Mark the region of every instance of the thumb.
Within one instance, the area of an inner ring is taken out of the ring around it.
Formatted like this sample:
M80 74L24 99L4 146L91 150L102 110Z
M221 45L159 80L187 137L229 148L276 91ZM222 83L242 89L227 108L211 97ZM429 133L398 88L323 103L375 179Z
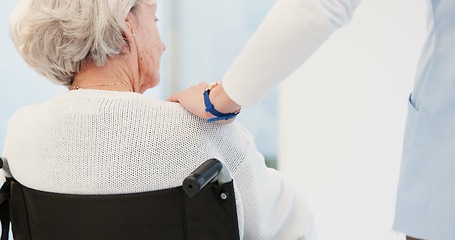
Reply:
M172 94L172 95L168 97L167 101L172 102L179 102L179 93L176 93Z

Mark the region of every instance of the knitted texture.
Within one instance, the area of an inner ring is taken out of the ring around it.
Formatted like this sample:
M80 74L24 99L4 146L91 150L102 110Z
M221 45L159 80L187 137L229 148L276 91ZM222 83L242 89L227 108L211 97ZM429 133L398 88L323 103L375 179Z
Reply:
M157 100L135 93L89 90L78 90L66 92L46 102L25 107L16 112L9 124L4 153L13 176L24 185L35 189L52 192L79 194L105 194L128 193L151 191L180 186L184 178L208 158L216 158L225 163L232 175L236 184L237 203L239 211L239 226L244 239L307 239L311 229L311 218L303 200L299 199L291 184L282 174L265 166L263 156L257 151L252 137L243 127L236 123L225 125L214 123L208 123L184 110L179 104Z

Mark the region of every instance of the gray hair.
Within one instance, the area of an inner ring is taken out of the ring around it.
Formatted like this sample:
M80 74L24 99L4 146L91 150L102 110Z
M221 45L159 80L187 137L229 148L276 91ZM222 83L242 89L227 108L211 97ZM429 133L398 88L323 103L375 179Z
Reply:
M38 72L56 83L67 86L71 85L75 75L83 66L86 61L93 61L96 65L101 66L105 64L109 56L121 55L121 49L127 44L122 33L126 28L125 19L130 10L139 4L140 0L22 0L11 18L10 35L18 51L27 63ZM143 0L149 3L155 3L157 0Z

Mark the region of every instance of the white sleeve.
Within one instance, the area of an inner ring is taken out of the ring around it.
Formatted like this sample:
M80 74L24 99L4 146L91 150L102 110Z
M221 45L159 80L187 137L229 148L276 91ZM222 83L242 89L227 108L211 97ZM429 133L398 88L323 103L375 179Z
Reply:
M293 183L285 176L280 172L266 167L262 155L256 151L250 151L245 161L237 170L233 177L237 187L241 193L241 200L243 204L243 209L244 229L243 233L244 239L255 240L286 239L293 240L311 240L315 239L315 235L313 223L313 216L307 205L307 201L301 196Z
M240 227L244 239L253 240L268 240L272 239L293 240L314 240L314 236L313 217L307 202L303 197L294 183L282 173L266 166L263 155L257 149L254 143L254 139L247 130L237 123L234 123L224 129L230 133L224 135L227 137L221 146L223 151L231 148L239 151L221 154L228 156L227 164L230 168L234 182L239 193L238 200L242 202L240 212L239 221L243 221Z
M225 74L223 80L223 86L228 95L237 103L243 106L249 105L259 102L267 93L273 87L286 78L314 53L317 49L335 30L349 22L355 9L362 0L279 0L272 8L240 54Z
M9 166L7 159L7 152L8 148L7 147L8 139L8 135L9 129L8 130L7 128L7 133L5 138L4 149L3 155L1 156L3 159L3 165L1 170L0 171L0 181L3 182L4 182L5 178L8 177L12 177L12 175L10 171ZM9 128L9 124L8 123L8 128Z

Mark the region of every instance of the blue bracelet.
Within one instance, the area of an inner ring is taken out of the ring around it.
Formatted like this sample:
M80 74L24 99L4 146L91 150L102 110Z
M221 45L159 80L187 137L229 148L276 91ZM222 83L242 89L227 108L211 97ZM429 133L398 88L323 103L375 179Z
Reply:
M211 102L209 96L210 91L220 83L213 83L203 92L205 107L206 107L205 111L210 113L216 117L208 119L207 122L212 122L222 120L228 120L233 118L237 116L240 112L241 111L237 111L232 113L222 113L216 110L214 106Z

